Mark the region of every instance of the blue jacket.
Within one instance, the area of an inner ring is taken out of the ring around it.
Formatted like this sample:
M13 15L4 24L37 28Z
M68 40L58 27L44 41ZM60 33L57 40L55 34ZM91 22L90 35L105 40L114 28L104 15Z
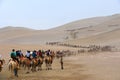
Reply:
M36 52L33 52L32 55L33 58L36 58L37 55Z

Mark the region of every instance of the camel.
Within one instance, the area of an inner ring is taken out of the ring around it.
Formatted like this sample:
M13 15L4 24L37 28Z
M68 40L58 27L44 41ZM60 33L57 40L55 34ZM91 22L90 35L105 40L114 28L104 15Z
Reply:
M31 66L31 60L25 57L23 60L22 64L24 65L24 69L26 69L27 66L28 71L25 73L29 73Z
M26 57L23 56L19 58L19 63L20 67L25 67L25 63Z
M36 71L36 68L38 64L38 59L37 58L33 58L31 62L31 64L32 70L31 68L32 72L34 72Z
M44 58L46 66L46 70L52 70L52 66L53 58L50 56L45 55Z
M9 70L10 72L11 70L11 74L13 71L14 75L14 76L18 77L18 73L19 65L17 61L12 61L14 60L10 59L8 64Z
M40 70L42 70L43 58L42 57L38 57L38 66L37 64L38 68L38 72Z
M37 67L38 67L38 71L41 70L42 70L43 58L41 57L36 57L38 58L33 58L31 62L31 66L32 70L31 68L32 72L35 72Z
M1 72L3 67L2 67L5 62L5 60L3 59L1 60L0 61L0 72Z
M38 68L38 70L42 70L43 58L39 57L38 57L35 59L29 59L25 57L23 57L19 59L20 65L22 68L23 66L25 70L27 66L28 71L25 73L29 73L30 72L30 68L32 72L36 71L37 66Z

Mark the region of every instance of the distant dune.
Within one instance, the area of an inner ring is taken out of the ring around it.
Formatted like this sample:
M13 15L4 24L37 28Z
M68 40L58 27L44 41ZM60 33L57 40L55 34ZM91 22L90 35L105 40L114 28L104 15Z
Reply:
M86 19L75 21L58 27L47 30L37 30L29 29L21 27L9 27L11 26L5 27L0 29L0 44L45 44L47 42L63 42L71 44L76 44L80 45L80 44L84 45L95 44L101 44L101 45L105 44L112 45L110 44L118 45L120 42L120 14L116 14L116 15L107 16L97 17Z

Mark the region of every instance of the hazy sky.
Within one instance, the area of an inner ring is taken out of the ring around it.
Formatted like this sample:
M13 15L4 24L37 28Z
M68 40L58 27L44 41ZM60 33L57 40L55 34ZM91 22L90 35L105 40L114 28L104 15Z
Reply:
M78 20L86 18L94 17L99 16L104 16L116 14L120 13L120 0L0 0L0 27L11 26L26 27L36 29L47 29L59 26L64 24L67 23Z

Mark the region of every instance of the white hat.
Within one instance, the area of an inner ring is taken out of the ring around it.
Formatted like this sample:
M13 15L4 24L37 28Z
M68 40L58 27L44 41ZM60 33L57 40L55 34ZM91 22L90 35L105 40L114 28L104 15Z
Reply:
M32 52L31 50L30 54L34 53Z

